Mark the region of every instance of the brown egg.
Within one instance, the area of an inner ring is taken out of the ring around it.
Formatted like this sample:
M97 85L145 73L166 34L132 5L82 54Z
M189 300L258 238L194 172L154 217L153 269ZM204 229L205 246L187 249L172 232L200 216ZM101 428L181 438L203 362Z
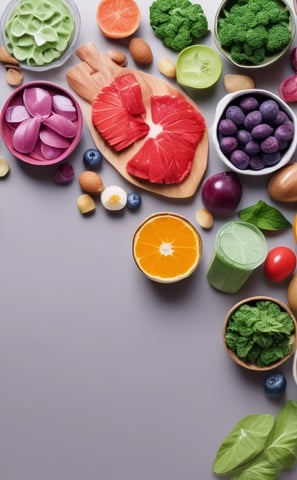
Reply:
M151 49L147 42L142 39L139 37L134 37L130 40L129 45L129 50L132 57L135 62L142 65L149 65L153 60L153 54Z
M292 203L297 202L297 163L293 163L291 162L273 174L272 175L268 184L268 192L271 198L276 201L288 203Z
M288 287L287 294L288 303L289 307L296 316L297 314L297 273L295 273L290 280Z

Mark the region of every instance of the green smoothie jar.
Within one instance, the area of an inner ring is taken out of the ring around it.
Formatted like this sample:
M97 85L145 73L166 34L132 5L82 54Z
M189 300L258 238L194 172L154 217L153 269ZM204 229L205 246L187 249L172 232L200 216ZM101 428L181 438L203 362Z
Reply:
M264 263L267 253L267 245L265 237L259 228L247 222L236 220L224 224L219 230L216 236L215 243L214 252L208 268L207 277L209 284L216 289L226 293L235 293L240 289L255 269Z

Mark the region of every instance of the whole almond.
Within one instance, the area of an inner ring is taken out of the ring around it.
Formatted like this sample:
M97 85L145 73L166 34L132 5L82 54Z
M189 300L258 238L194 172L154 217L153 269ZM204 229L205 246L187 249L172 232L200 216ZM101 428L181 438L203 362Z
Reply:
M100 195L100 194L104 189L104 185L101 177L95 172L86 170L81 173L78 178L79 184L83 192L87 193L91 195Z
M108 49L107 54L112 61L118 65L122 67L125 67L127 64L127 59L126 55L122 51L113 49L109 48L111 49Z
M147 42L142 39L139 37L134 37L130 40L129 45L129 50L132 57L136 64L137 63L143 65L149 65L153 60L153 54L151 49Z

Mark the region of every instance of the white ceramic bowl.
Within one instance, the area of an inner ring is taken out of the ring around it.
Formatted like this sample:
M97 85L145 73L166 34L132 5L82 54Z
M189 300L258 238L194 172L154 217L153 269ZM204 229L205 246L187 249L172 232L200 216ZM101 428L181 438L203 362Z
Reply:
M295 380L296 387L297 385L297 351L295 351L293 359L292 371L294 382Z
M218 30L218 23L220 18L225 16L224 11L229 9L233 4L237 3L237 0L223 0L218 8L215 16L214 27L214 40L217 47L220 52L223 56L227 60L237 67L253 70L268 67L275 63L283 57L290 47L294 39L296 30L295 21L295 15L292 9L286 0L278 0L278 3L287 8L290 13L290 18L289 27L291 31L291 39L287 46L282 50L272 55L266 57L264 61L256 65L252 64L242 64L237 62L232 59L229 51L222 47L219 39ZM295 9L297 9L296 0L294 0Z
M211 133L212 138L217 154L224 164L231 170L239 174L254 176L260 176L270 174L278 170L287 164L292 158L295 152L297 145L297 120L292 110L280 97L273 93L262 89L247 89L227 94L223 97L217 105L216 111ZM235 166L226 155L222 152L219 141L218 128L219 122L224 116L224 112L228 106L239 103L240 99L246 95L253 96L264 99L273 99L278 103L281 110L283 110L294 124L294 135L287 149L282 151L281 161L272 166L267 166L264 168L256 170L250 168L240 169Z
M34 64L28 59L28 61L22 61L17 58L21 67L25 70L35 71L38 72L47 71L61 66L68 60L75 50L78 37L80 32L81 20L80 14L77 6L74 0L60 0L68 10L73 21L74 28L71 34L66 48L59 57L40 65ZM1 15L0 26L3 45L5 46L11 55L15 56L8 44L8 38L5 32L6 26L13 14L14 10L18 7L21 2L28 3L28 0L11 0L6 7ZM42 24L43 19L42 14L37 13L38 1L32 4L35 6L35 12L32 16L36 15L40 16L35 20L39 20ZM47 46L51 47L51 42L42 40L35 40L41 42L40 44L43 52ZM25 32L20 39L18 46L21 49L22 39L26 37L27 32ZM31 31L28 37L38 39L38 31L34 36ZM53 30L57 30L57 24L53 25Z

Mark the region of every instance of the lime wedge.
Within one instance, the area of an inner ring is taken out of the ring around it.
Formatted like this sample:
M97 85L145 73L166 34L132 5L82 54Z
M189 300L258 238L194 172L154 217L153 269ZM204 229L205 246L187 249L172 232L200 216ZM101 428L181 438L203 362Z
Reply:
M210 87L217 83L221 76L222 72L222 62L221 58L217 52L211 48L203 45L192 45L182 50L177 57L176 68L176 78L178 83L183 87L197 89L205 89Z

